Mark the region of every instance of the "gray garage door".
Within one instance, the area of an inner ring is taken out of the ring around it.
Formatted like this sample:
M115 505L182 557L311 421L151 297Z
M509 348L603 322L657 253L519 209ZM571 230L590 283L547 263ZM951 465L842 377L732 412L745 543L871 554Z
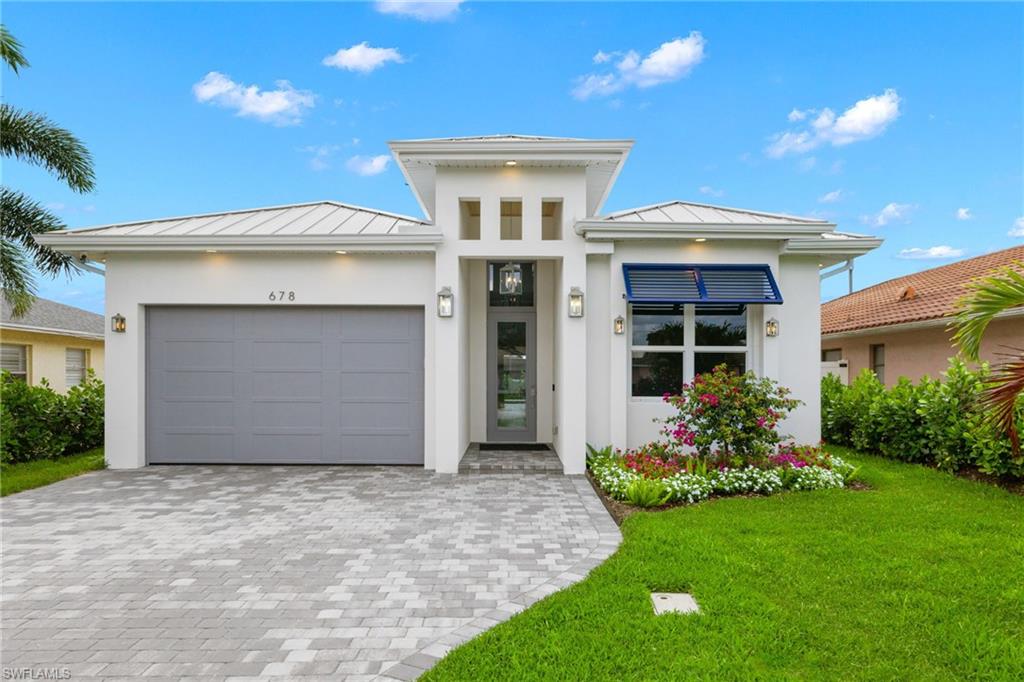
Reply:
M150 463L302 463L423 464L423 309L400 308L153 307L147 314L147 458Z

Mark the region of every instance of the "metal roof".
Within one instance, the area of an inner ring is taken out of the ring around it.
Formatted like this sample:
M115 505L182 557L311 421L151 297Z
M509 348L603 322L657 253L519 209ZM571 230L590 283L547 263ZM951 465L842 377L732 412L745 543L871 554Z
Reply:
M479 141L483 142L532 141L581 141L585 138L540 136L513 134L498 134L494 135L466 136L451 137L429 138L402 140L402 142L474 142Z
M340 235L388 235L429 232L430 224L415 218L331 201L316 202L213 213L107 225L83 229L54 232L49 235L157 236L170 237L184 236L195 237L259 236Z
M6 328L93 338L102 338L104 334L104 319L101 315L46 299L36 298L28 312L22 317L12 319L10 306L6 300L2 301L2 313L0 313L0 326Z
M737 224L792 225L796 223L827 226L831 224L826 220L728 207L699 203L675 200L621 211L604 216L603 220L615 222L706 224Z

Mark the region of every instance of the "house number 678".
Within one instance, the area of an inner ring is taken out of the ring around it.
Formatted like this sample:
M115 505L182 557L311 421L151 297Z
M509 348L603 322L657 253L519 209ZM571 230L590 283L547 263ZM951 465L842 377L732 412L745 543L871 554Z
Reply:
M281 290L279 291L271 291L268 297L270 301L275 301L279 302L288 301L295 301L295 291L287 291Z

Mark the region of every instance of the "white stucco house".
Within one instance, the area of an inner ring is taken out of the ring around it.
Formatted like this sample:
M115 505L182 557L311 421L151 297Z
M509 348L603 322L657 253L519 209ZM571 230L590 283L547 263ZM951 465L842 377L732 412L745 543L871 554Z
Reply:
M330 201L124 223L42 235L38 241L106 268L107 372L106 457L111 468L131 468L153 463L352 463L411 464L453 474L472 443L549 443L570 475L585 471L585 444L635 446L657 436L663 393L720 362L777 379L804 402L783 427L800 442L819 441L819 280L824 269L877 248L879 239L839 232L827 221L674 200L606 215L601 210L630 152L632 141L502 136L393 141L390 150L423 211L422 219Z

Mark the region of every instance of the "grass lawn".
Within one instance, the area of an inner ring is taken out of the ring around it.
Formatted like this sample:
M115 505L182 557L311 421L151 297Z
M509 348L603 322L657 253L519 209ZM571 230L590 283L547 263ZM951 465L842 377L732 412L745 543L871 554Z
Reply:
M0 497L43 486L90 471L104 468L104 452L101 447L87 452L51 460L41 460L0 466Z
M728 498L665 512L634 514L623 525L624 542L618 552L579 584L555 594L455 650L422 679L503 680L851 679L888 679L1024 679L1024 497L932 470L831 448L863 467L859 476L874 488L868 491L836 490L791 493L765 498ZM699 615L652 615L650 591L692 592L704 611Z

